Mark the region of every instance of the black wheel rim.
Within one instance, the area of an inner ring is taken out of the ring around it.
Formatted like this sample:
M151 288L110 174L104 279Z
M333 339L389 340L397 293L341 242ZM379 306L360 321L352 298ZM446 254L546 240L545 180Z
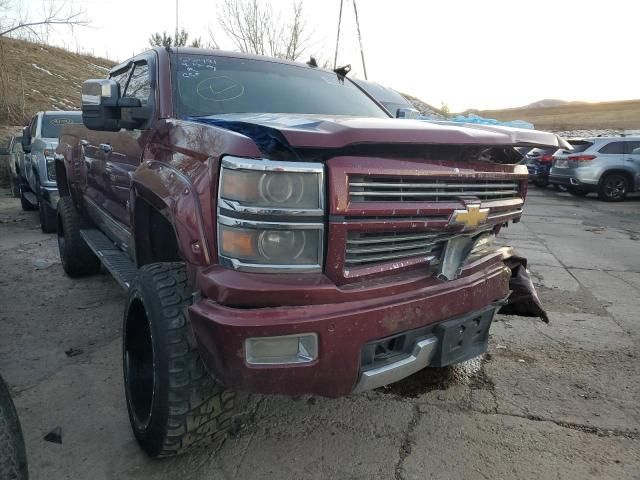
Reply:
M608 198L613 199L618 199L623 198L626 193L626 182L623 178L619 177L613 177L606 180L605 186L605 194Z
M140 301L137 305L132 305L129 315L131 322L127 321L124 354L125 383L131 411L135 424L142 429L148 425L151 418L155 383L153 346L150 325Z

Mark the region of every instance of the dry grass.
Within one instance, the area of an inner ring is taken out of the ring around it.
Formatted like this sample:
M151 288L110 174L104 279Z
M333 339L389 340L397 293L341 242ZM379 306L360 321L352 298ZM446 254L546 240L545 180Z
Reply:
M480 111L478 115L503 121L519 119L533 123L537 129L548 130L604 129L640 129L640 100L632 100L628 101L569 104L560 106L536 108L519 108L513 109Z
M114 62L106 59L76 54L62 49L40 44L7 38L0 38L0 125L23 124L36 112L42 110L62 110L79 109L80 103L81 83L88 78L104 78Z

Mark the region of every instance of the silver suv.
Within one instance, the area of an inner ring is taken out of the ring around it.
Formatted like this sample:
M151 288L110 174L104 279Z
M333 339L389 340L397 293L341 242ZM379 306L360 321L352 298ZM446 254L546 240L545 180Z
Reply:
M606 201L621 201L626 197L627 193L640 190L640 137L597 137L577 140L570 143L574 146L574 151L558 150L555 154L549 177L549 184L565 185L573 195L582 196L586 195L590 192L597 192L599 199Z

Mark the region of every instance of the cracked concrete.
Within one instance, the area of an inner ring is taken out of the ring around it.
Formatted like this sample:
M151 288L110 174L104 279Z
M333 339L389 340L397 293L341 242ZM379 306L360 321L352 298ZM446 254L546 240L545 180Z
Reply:
M501 237L529 258L532 277L551 316L550 326L529 318L497 316L486 355L452 368L424 370L399 383L368 393L335 400L321 398L241 395L233 430L222 445L181 457L158 461L149 460L137 446L129 428L122 387L119 334L124 294L106 274L74 281L64 276L57 257L55 237L39 233L36 213L19 211L19 202L0 192L0 367L10 386L23 424L32 479L184 478L189 479L335 479L566 478L640 479L640 319L640 197L620 204L606 204L589 197L580 199L548 190L531 189L523 221L503 230ZM63 444L43 442L43 435L59 425L62 429ZM65 355L72 348L78 355Z

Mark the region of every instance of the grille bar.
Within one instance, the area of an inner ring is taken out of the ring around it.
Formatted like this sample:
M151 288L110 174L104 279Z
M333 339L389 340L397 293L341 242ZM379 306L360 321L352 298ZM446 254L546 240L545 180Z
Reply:
M453 188L514 188L517 186L515 182L503 183L462 183L458 184L454 183L423 183L395 182L391 183L385 182L349 182L349 187L361 187L365 188L370 187L375 188L380 187L389 188L395 188L400 185L404 188L438 188L442 189Z
M445 241L452 234L431 234L426 232L411 234L404 234L395 232L373 233L354 233L349 234L347 241L345 261L346 266L360 266L368 264L422 256L436 258L439 254Z
M349 248L349 242L346 250L347 254L352 254L373 253L389 251L390 249L397 250L409 250L419 248L427 248L435 246L436 242L431 243L419 242L412 243L400 244L394 244L391 246L387 244L373 246L367 247L361 247Z
M429 238L435 238L439 236L439 234L418 233L414 234L394 234L385 233L381 235L379 234L372 236L368 236L360 238L349 238L347 242L354 245L365 244L385 243L394 242L408 241L423 240Z
M396 197L400 196L409 197L449 197L472 196L498 197L507 196L513 196L519 192L517 190L485 191L466 191L454 192L439 191L433 192L408 192L404 191L400 192L396 191L372 191L364 193L365 192L350 192L352 196L379 197Z
M426 256L436 258L436 253L431 249L424 249L407 252L379 255L375 255L359 258L351 258L347 259L346 264L347 266L351 266L359 264L371 263L408 258L423 256Z
M485 200L500 200L520 198L518 182L514 181L480 179L476 181L472 179L455 180L451 179L440 179L429 177L422 179L398 177L367 177L351 176L349 180L349 190L350 200L358 202L391 201L404 201L449 202L458 197L473 196Z

